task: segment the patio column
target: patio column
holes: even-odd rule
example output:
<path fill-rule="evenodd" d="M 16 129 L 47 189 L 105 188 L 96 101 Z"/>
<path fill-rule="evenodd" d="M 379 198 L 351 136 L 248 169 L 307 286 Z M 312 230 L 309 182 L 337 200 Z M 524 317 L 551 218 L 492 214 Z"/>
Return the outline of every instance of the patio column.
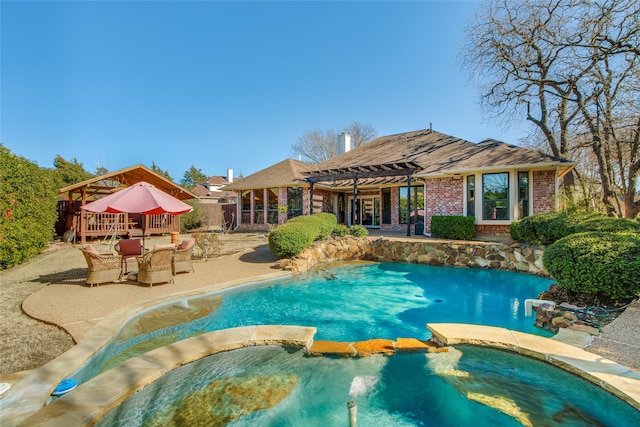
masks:
<path fill-rule="evenodd" d="M 351 226 L 355 225 L 355 220 L 357 204 L 357 183 L 358 177 L 357 179 L 357 174 L 354 174 L 354 180 L 353 195 L 353 199 L 351 217 Z"/>
<path fill-rule="evenodd" d="M 407 236 L 411 235 L 410 230 L 411 232 L 411 175 L 407 175 Z"/>
<path fill-rule="evenodd" d="M 310 185 L 310 214 L 313 214 L 314 212 L 314 202 L 313 204 L 314 196 L 314 182 L 311 182 Z"/>

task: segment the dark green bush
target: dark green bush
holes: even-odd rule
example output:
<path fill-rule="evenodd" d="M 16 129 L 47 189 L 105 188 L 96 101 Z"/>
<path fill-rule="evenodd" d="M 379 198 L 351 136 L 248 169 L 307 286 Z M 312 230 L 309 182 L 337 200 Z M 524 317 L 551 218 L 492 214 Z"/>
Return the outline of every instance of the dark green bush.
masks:
<path fill-rule="evenodd" d="M 342 224 L 337 224 L 334 228 L 332 235 L 336 237 L 343 237 L 349 234 L 349 229 L 346 225 Z"/>
<path fill-rule="evenodd" d="M 570 216 L 564 213 L 553 212 L 553 213 L 538 214 L 526 217 L 519 222 L 511 225 L 511 238 L 516 241 L 538 244 L 550 244 L 557 240 L 570 234 L 568 223 Z"/>
<path fill-rule="evenodd" d="M 349 228 L 349 234 L 350 234 L 356 237 L 364 237 L 368 236 L 369 232 L 367 228 L 361 225 L 354 225 Z"/>
<path fill-rule="evenodd" d="M 269 246 L 271 251 L 280 257 L 289 258 L 297 256 L 306 248 L 313 243 L 317 235 L 317 229 L 309 224 L 302 222 L 288 222 L 277 227 L 269 233 Z"/>
<path fill-rule="evenodd" d="M 55 176 L 52 170 L 41 168 L 24 158 L 12 154 L 9 149 L 0 144 L 0 269 L 5 269 L 25 261 L 41 252 L 52 239 L 55 233 L 54 229 L 57 216 L 57 201 L 58 189 L 55 183 Z"/>
<path fill-rule="evenodd" d="M 304 223 L 313 227 L 317 230 L 317 234 L 315 240 L 323 240 L 332 233 L 337 223 L 337 219 L 335 215 L 331 213 L 319 212 L 321 213 L 316 213 L 306 216 L 299 216 L 291 219 L 286 223 Z"/>
<path fill-rule="evenodd" d="M 475 221 L 474 217 L 462 216 L 433 216 L 431 220 L 431 232 L 434 237 L 444 238 L 449 239 L 468 240 L 473 238 L 475 234 Z"/>
<path fill-rule="evenodd" d="M 511 224 L 511 238 L 516 241 L 548 245 L 562 238 L 575 233 L 592 231 L 613 232 L 640 233 L 640 224 L 635 221 L 619 218 L 613 218 L 605 216 L 601 214 L 593 214 L 571 215 L 564 213 L 550 213 L 533 215 L 525 218 L 519 222 Z"/>
<path fill-rule="evenodd" d="M 335 215 L 328 213 L 317 213 L 309 216 L 299 216 L 291 219 L 286 223 L 275 228 L 269 234 L 269 245 L 272 252 L 280 257 L 291 258 L 298 255 L 314 241 L 324 239 L 332 233 L 337 223 Z"/>
<path fill-rule="evenodd" d="M 574 233 L 587 232 L 598 232 L 621 233 L 630 233 L 640 237 L 640 223 L 629 219 L 621 218 L 614 218 L 601 215 L 591 215 L 579 219 L 576 224 L 571 226 L 571 231 Z"/>
<path fill-rule="evenodd" d="M 185 202 L 194 208 L 191 212 L 180 215 L 180 232 L 184 234 L 188 233 L 189 231 L 198 229 L 202 227 L 204 220 L 204 212 L 199 202 L 192 200 L 188 200 Z"/>
<path fill-rule="evenodd" d="M 571 235 L 561 239 L 546 248 L 543 257 L 543 262 L 550 275 L 558 281 L 558 285 L 562 288 L 581 293 L 603 295 L 613 299 L 631 297 L 638 294 L 640 290 L 640 238 L 630 233 L 622 234 L 595 232 L 585 232 Z"/>

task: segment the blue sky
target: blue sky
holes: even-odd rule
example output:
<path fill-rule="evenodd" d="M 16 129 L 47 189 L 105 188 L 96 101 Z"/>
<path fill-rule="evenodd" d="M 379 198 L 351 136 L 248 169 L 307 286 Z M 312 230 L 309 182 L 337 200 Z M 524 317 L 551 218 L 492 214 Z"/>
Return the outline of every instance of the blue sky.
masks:
<path fill-rule="evenodd" d="M 344 127 L 354 121 L 375 125 L 380 136 L 427 128 L 432 122 L 434 130 L 477 142 L 489 137 L 513 143 L 528 133 L 525 121 L 513 123 L 508 130 L 484 121 L 477 100 L 478 94 L 459 67 L 457 57 L 465 26 L 479 4 L 475 2 L 441 1 L 405 2 L 315 2 L 117 1 L 111 2 L 1 1 L 1 103 L 0 142 L 16 154 L 50 168 L 56 155 L 80 161 L 91 172 L 98 164 L 112 171 L 140 163 L 150 167 L 152 160 L 178 180 L 192 164 L 208 175 L 225 175 L 228 167 L 245 176 L 293 155 L 290 148 L 306 130 Z"/>

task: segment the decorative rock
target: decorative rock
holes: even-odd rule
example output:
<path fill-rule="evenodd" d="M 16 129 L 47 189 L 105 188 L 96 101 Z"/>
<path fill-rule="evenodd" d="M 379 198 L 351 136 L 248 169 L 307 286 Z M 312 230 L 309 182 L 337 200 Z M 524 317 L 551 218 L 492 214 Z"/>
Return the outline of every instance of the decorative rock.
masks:
<path fill-rule="evenodd" d="M 315 356 L 332 355 L 342 357 L 353 357 L 357 355 L 356 350 L 352 347 L 352 343 L 346 342 L 339 342 L 331 341 L 317 340 L 313 342 L 313 343 L 308 353 L 309 356 Z"/>
<path fill-rule="evenodd" d="M 392 340 L 378 339 L 374 339 L 372 340 L 357 342 L 353 344 L 353 348 L 357 351 L 357 355 L 361 357 L 366 357 L 375 354 L 393 355 L 395 352 L 394 344 Z"/>
<path fill-rule="evenodd" d="M 564 317 L 556 317 L 552 319 L 552 321 L 553 325 L 559 328 L 568 328 L 572 326 L 573 324 L 572 322 Z"/>
<path fill-rule="evenodd" d="M 534 308 L 536 312 L 536 319 L 534 325 L 537 327 L 554 331 L 557 331 L 557 327 L 551 322 L 554 316 L 554 308 L 549 304 L 542 304 L 539 306 Z"/>
<path fill-rule="evenodd" d="M 396 351 L 411 352 L 445 352 L 449 351 L 447 347 L 439 347 L 436 343 L 432 341 L 420 340 L 413 338 L 397 338 L 395 345 Z"/>
<path fill-rule="evenodd" d="M 206 387 L 183 397 L 158 413 L 144 425 L 148 426 L 187 426 L 191 425 L 224 426 L 237 419 L 257 411 L 267 409 L 275 406 L 287 397 L 300 380 L 298 376 L 291 374 L 289 375 L 281 375 L 250 377 L 238 377 L 228 378 L 213 382 Z"/>
<path fill-rule="evenodd" d="M 315 243 L 296 258 L 289 260 L 281 260 L 276 263 L 276 267 L 295 272 L 305 271 L 318 263 L 358 259 L 382 262 L 392 262 L 396 261 L 427 264 L 437 266 L 446 265 L 450 266 L 487 268 L 526 272 L 548 276 L 542 265 L 543 246 L 534 248 L 526 245 L 511 246 L 504 244 L 473 242 L 464 243 L 456 242 L 433 242 L 428 240 L 417 242 L 389 241 L 382 238 L 375 239 L 365 238 L 343 237 Z"/>

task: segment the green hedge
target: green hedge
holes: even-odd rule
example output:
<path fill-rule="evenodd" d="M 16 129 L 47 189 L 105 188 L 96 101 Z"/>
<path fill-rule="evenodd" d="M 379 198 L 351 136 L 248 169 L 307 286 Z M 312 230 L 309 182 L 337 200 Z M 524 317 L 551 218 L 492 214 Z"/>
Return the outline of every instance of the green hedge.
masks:
<path fill-rule="evenodd" d="M 469 240 L 473 238 L 475 234 L 475 218 L 468 216 L 432 216 L 431 223 L 431 232 L 433 237 L 462 240 Z"/>
<path fill-rule="evenodd" d="M 53 238 L 55 231 L 54 227 L 57 219 L 57 198 L 58 190 L 53 170 L 41 168 L 24 158 L 14 155 L 5 147 L 0 144 L 0 269 L 5 269 L 23 262 L 40 253 Z"/>
<path fill-rule="evenodd" d="M 514 241 L 548 245 L 560 239 L 575 233 L 597 231 L 604 232 L 640 234 L 640 223 L 628 219 L 608 217 L 600 214 L 571 215 L 564 213 L 549 213 L 533 215 L 525 218 L 521 221 L 511 225 L 511 237 Z"/>
<path fill-rule="evenodd" d="M 589 294 L 601 294 L 614 299 L 632 297 L 640 292 L 640 238 L 630 233 L 621 234 L 598 232 L 586 232 L 572 235 L 561 239 L 547 247 L 543 256 L 544 266 L 553 278 L 557 279 L 559 287 L 577 292 Z"/>
<path fill-rule="evenodd" d="M 280 257 L 291 258 L 298 255 L 316 240 L 324 239 L 332 233 L 337 223 L 335 215 L 328 213 L 317 213 L 309 216 L 298 216 L 277 227 L 269 233 L 269 246 L 271 251 Z"/>
<path fill-rule="evenodd" d="M 346 225 L 342 224 L 337 224 L 332 232 L 332 235 L 336 237 L 343 237 L 349 234 L 349 229 Z"/>
<path fill-rule="evenodd" d="M 349 228 L 349 234 L 350 234 L 356 237 L 364 237 L 368 236 L 369 232 L 367 228 L 361 225 L 354 225 Z"/>

